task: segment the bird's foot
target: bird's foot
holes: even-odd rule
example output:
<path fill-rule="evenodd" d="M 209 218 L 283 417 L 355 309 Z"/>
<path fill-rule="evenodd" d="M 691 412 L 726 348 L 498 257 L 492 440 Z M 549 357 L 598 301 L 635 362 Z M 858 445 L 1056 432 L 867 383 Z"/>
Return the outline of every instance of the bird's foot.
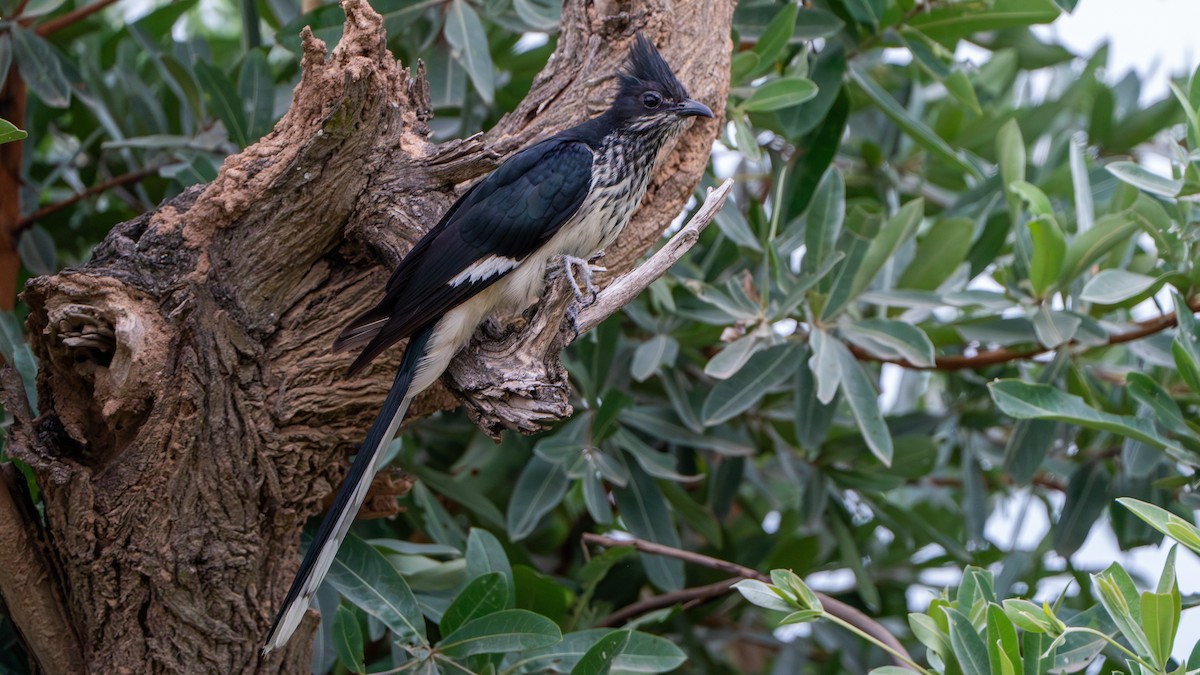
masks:
<path fill-rule="evenodd" d="M 585 307 L 595 302 L 598 293 L 592 278 L 593 273 L 606 271 L 606 268 L 591 263 L 585 259 L 563 254 L 561 258 L 565 276 L 570 284 L 577 303 Z M 582 280 L 582 285 L 577 281 L 574 273 L 577 269 Z M 584 301 L 585 294 L 589 298 Z"/>

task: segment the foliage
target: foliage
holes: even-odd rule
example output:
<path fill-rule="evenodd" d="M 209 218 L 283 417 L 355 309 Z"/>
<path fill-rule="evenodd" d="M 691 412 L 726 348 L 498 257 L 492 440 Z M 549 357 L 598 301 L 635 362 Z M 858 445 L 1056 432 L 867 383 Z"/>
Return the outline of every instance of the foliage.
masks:
<path fill-rule="evenodd" d="M 824 572 L 826 591 L 883 622 L 931 672 L 1043 672 L 1048 664 L 1128 672 L 1172 672 L 1170 627 L 1197 602 L 1174 584 L 1175 553 L 1152 591 L 1124 571 L 1075 556 L 1092 531 L 1110 527 L 1122 549 L 1159 543 L 1163 533 L 1195 550 L 1196 469 L 1200 466 L 1200 337 L 1192 313 L 1199 305 L 1200 75 L 1176 81 L 1166 98 L 1144 105 L 1137 75 L 1105 81 L 1106 50 L 1080 58 L 1029 29 L 1057 18 L 1066 1 L 844 0 L 745 0 L 736 7 L 727 130 L 713 172 L 738 177 L 737 193 L 678 269 L 567 352 L 577 415 L 547 434 L 491 444 L 459 414 L 420 422 L 393 450 L 418 481 L 395 522 L 359 522 L 318 600 L 323 617 L 313 669 L 530 672 L 889 672 L 890 655 L 829 618 L 801 579 Z M 301 16 L 292 0 L 163 4 L 128 22 L 110 9 L 43 36 L 36 28 L 75 9 L 76 2 L 31 2 L 14 18 L 15 0 L 0 0 L 0 64 L 12 57 L 29 86 L 23 214 L 58 203 L 108 179 L 150 174 L 42 217 L 22 237 L 20 251 L 27 272 L 40 275 L 83 260 L 109 228 L 214 175 L 221 160 L 266 133 L 282 113 L 298 75 L 299 28 L 308 24 L 331 47 L 344 17 L 334 4 Z M 385 19 L 393 55 L 426 66 L 440 139 L 486 128 L 519 101 L 554 46 L 522 35 L 555 29 L 559 4 L 542 0 L 372 0 Z M 730 572 L 627 549 L 581 551 L 580 533 L 608 530 L 773 573 L 774 586 L 740 586 L 756 605 L 778 593 L 767 612 L 733 601 L 638 611 L 618 632 L 605 620 L 649 597 L 724 581 Z M 1039 512 L 1052 514 L 1053 525 L 1035 541 L 1001 538 L 989 524 L 1032 530 Z M 798 640 L 776 630 L 778 608 L 810 625 Z M 5 359 L 29 356 L 5 329 Z"/>
<path fill-rule="evenodd" d="M 1187 663 L 1170 669 L 1172 649 L 1176 643 L 1182 603 L 1175 569 L 1177 547 L 1172 547 L 1156 589 L 1139 593 L 1127 571 L 1116 563 L 1091 576 L 1092 589 L 1105 613 L 1094 607 L 1081 612 L 1054 610 L 1046 601 L 1039 605 L 1024 599 L 1003 599 L 1001 605 L 995 593 L 996 579 L 991 572 L 971 565 L 964 569 L 962 582 L 952 598 L 945 593 L 932 601 L 925 613 L 911 612 L 908 617 L 914 636 L 926 647 L 931 669 L 926 669 L 898 654 L 892 654 L 910 668 L 924 674 L 954 672 L 1003 674 L 1050 672 L 1074 672 L 1085 668 L 1107 646 L 1124 656 L 1130 673 L 1194 672 L 1200 668 L 1200 643 L 1196 644 Z M 854 632 L 858 629 L 825 611 L 818 597 L 799 577 L 787 570 L 772 571 L 773 585 L 750 579 L 739 582 L 738 589 L 748 601 L 763 608 L 790 612 L 779 622 L 785 625 L 827 619 Z M 1173 536 L 1192 550 L 1200 553 L 1200 529 L 1157 507 L 1135 500 L 1118 500 L 1155 529 L 1174 532 Z M 892 665 L 872 669 L 872 675 L 896 675 L 912 671 Z M 890 648 L 869 635 L 859 634 L 887 652 Z"/>

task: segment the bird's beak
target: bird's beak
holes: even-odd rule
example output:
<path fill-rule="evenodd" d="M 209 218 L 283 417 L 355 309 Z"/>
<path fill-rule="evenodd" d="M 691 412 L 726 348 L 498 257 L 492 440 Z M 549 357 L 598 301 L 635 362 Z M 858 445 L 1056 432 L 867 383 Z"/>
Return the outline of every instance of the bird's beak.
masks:
<path fill-rule="evenodd" d="M 675 108 L 675 113 L 681 117 L 694 116 L 712 118 L 714 113 L 705 105 L 697 101 L 690 99 L 686 99 Z"/>

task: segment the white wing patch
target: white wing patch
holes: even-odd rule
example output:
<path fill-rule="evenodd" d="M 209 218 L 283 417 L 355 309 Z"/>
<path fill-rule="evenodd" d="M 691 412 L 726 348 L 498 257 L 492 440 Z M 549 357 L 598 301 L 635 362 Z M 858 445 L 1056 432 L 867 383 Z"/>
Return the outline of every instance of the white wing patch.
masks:
<path fill-rule="evenodd" d="M 466 268 L 460 273 L 449 281 L 450 286 L 457 286 L 467 283 L 473 283 L 501 275 L 517 267 L 521 261 L 513 258 L 494 255 L 490 255 L 479 260 Z"/>

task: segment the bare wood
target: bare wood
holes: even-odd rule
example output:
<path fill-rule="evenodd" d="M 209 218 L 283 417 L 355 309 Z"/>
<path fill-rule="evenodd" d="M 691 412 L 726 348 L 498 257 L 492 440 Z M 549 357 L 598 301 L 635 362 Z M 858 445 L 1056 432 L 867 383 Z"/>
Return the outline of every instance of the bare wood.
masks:
<path fill-rule="evenodd" d="M 661 555 L 732 574 L 741 579 L 754 579 L 767 583 L 771 581 L 769 577 L 753 569 L 728 561 L 636 538 L 618 538 L 585 532 L 582 536 L 584 542 L 606 547 L 628 546 L 645 553 Z M 852 625 L 885 644 L 912 663 L 912 658 L 899 640 L 884 627 L 873 619 L 852 606 L 817 591 L 817 596 L 828 613 Z M 712 596 L 716 589 L 711 587 L 700 587 L 704 598 Z M 649 602 L 642 606 L 648 611 L 661 608 Z M 904 661 L 894 657 L 895 664 L 902 666 L 906 665 Z M 727 592 L 735 590 L 731 586 Z"/>
<path fill-rule="evenodd" d="M 465 188 L 521 146 L 591 116 L 609 100 L 614 73 L 637 30 L 654 40 L 694 97 L 720 112 L 726 99 L 732 0 L 569 1 L 555 53 L 523 102 L 486 134 L 438 146 L 429 141 L 430 102 L 423 70 L 404 70 L 386 50 L 381 17 L 363 0 L 343 0 L 348 22 L 333 53 L 305 30 L 301 74 L 289 111 L 269 135 L 225 162 L 213 183 L 191 188 L 153 212 L 115 227 L 85 267 L 32 280 L 25 291 L 30 339 L 38 362 L 39 410 L 27 443 L 13 450 L 38 476 L 64 609 L 84 648 L 85 669 L 95 672 L 307 672 L 313 624 L 307 624 L 285 649 L 263 660 L 257 651 L 297 565 L 298 531 L 340 479 L 348 456 L 379 407 L 401 349 L 352 381 L 342 377 L 352 355 L 331 355 L 328 346 L 343 324 L 377 300 L 389 269 Z M 702 175 L 720 120 L 695 123 L 663 162 L 622 243 L 608 252 L 605 264 L 618 275 L 632 267 L 681 209 Z M 522 380 L 519 361 L 499 373 L 475 356 L 495 346 L 486 334 L 455 362 L 459 373 L 476 374 L 477 389 L 436 387 L 411 408 L 417 416 L 467 402 L 485 428 L 520 428 L 529 401 L 494 383 Z M 543 318 L 503 329 L 530 341 L 558 339 L 562 315 L 548 311 L 559 300 L 552 294 L 534 314 Z M 541 381 L 523 380 L 534 394 L 564 385 L 565 371 L 548 349 Z"/>

